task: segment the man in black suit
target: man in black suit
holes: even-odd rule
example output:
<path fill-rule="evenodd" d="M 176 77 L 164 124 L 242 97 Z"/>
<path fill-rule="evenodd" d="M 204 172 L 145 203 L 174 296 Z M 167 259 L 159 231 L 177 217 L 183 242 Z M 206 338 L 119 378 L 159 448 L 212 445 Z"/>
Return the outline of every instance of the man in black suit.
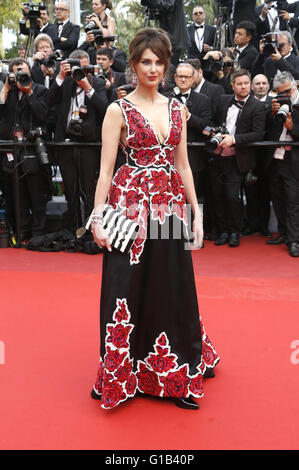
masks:
<path fill-rule="evenodd" d="M 214 123 L 218 126 L 225 123 L 227 133 L 225 133 L 216 151 L 216 155 L 210 164 L 210 175 L 215 207 L 216 229 L 219 235 L 215 245 L 223 245 L 227 243 L 232 247 L 239 246 L 240 242 L 239 236 L 241 228 L 242 204 L 240 197 L 240 188 L 242 179 L 250 170 L 254 169 L 256 164 L 254 151 L 238 145 L 262 140 L 264 136 L 265 122 L 264 105 L 256 100 L 250 93 L 251 89 L 250 74 L 247 70 L 240 69 L 232 74 L 232 87 L 236 96 L 226 95 L 221 96 L 214 118 Z"/>
<path fill-rule="evenodd" d="M 80 32 L 80 26 L 75 24 L 71 23 L 69 19 L 70 13 L 70 8 L 68 3 L 62 2 L 58 2 L 55 7 L 57 23 L 55 24 L 57 33 L 57 37 L 53 41 L 55 49 L 59 49 L 63 51 L 63 59 L 68 58 L 72 51 L 76 50 L 79 38 Z"/>
<path fill-rule="evenodd" d="M 32 83 L 29 63 L 24 59 L 18 58 L 12 60 L 9 66 L 9 72 L 15 74 L 19 72 L 27 75 L 28 83 L 16 80 L 14 85 L 10 85 L 7 80 L 0 94 L 0 139 L 8 140 L 17 139 L 21 140 L 29 137 L 30 132 L 39 127 L 44 127 L 47 116 L 47 90 L 43 85 Z M 19 160 L 24 162 L 19 166 L 20 216 L 21 241 L 44 233 L 46 220 L 47 184 L 45 166 L 41 164 L 34 149 L 20 149 Z M 6 179 L 6 197 L 8 218 L 12 226 L 16 229 L 14 214 L 14 197 L 12 193 L 13 182 L 9 174 L 16 165 L 15 157 L 9 153 L 3 157 L 4 167 L 8 173 Z"/>
<path fill-rule="evenodd" d="M 40 33 L 46 34 L 54 41 L 57 37 L 57 28 L 54 24 L 50 23 L 47 8 L 39 9 L 40 15 L 36 20 L 34 31 L 34 37 L 37 37 Z M 29 35 L 30 30 L 26 25 L 26 17 L 21 19 L 19 23 L 20 29 L 20 34 Z"/>
<path fill-rule="evenodd" d="M 299 257 L 299 149 L 296 147 L 278 147 L 274 150 L 266 152 L 268 157 L 265 165 L 268 173 L 270 189 L 270 194 L 274 209 L 278 222 L 279 237 L 267 241 L 268 244 L 276 245 L 286 243 L 291 256 L 295 257 Z M 276 118 L 281 111 L 281 105 L 274 98 L 267 125 L 267 130 L 266 139 L 274 141 L 290 141 L 299 139 L 299 110 L 293 106 L 287 108 L 284 117 L 285 121 Z M 273 86 L 277 93 L 289 98 L 293 104 L 298 102 L 299 95 L 296 82 L 290 73 L 286 72 L 282 72 L 277 74 L 274 79 Z"/>
<path fill-rule="evenodd" d="M 287 21 L 290 28 L 291 28 L 294 39 L 297 46 L 299 49 L 299 1 L 297 1 L 293 3 L 288 5 L 287 11 L 282 11 L 281 14 L 281 18 L 286 21 Z M 293 17 L 291 17 L 289 13 L 294 13 Z"/>
<path fill-rule="evenodd" d="M 187 139 L 188 143 L 193 142 L 198 142 L 203 140 L 202 136 L 202 132 L 205 127 L 211 124 L 212 113 L 211 112 L 211 104 L 208 97 L 200 93 L 196 93 L 192 88 L 194 80 L 194 76 L 195 72 L 192 66 L 188 63 L 181 63 L 177 68 L 174 76 L 176 85 L 174 89 L 173 96 L 177 97 L 185 106 L 187 111 Z M 198 197 L 203 197 L 202 190 L 199 183 L 200 174 L 206 166 L 206 156 L 202 148 L 189 146 L 188 149 L 188 156 L 190 165 L 193 175 L 196 192 Z"/>
<path fill-rule="evenodd" d="M 223 87 L 220 85 L 213 84 L 204 78 L 204 72 L 201 63 L 199 59 L 187 59 L 186 62 L 191 64 L 195 71 L 194 76 L 194 80 L 193 87 L 195 92 L 200 93 L 206 95 L 210 99 L 212 107 L 212 112 L 214 112 L 216 108 L 217 101 L 218 101 L 221 95 L 225 93 Z"/>
<path fill-rule="evenodd" d="M 187 27 L 190 40 L 191 44 L 188 50 L 188 58 L 201 58 L 209 51 L 213 49 L 215 38 L 216 32 L 216 28 L 205 23 L 206 15 L 203 7 L 199 6 L 195 6 L 193 10 L 192 16 L 194 23 Z"/>
<path fill-rule="evenodd" d="M 32 78 L 35 83 L 40 83 L 49 88 L 54 78 L 55 72 L 55 67 L 47 67 L 42 63 L 53 54 L 53 43 L 50 37 L 46 34 L 40 34 L 35 38 L 34 45 L 34 50 L 35 52 L 32 58 L 33 62 L 32 71 Z"/>
<path fill-rule="evenodd" d="M 265 172 L 265 161 L 266 155 L 265 148 L 254 150 L 256 154 L 256 168 L 255 173 L 258 178 L 255 184 L 244 185 L 244 189 L 246 197 L 246 226 L 242 231 L 243 235 L 249 235 L 259 231 L 264 236 L 271 236 L 268 228 L 270 216 L 270 202 L 269 187 L 266 173 Z M 265 113 L 267 114 L 272 104 L 272 99 L 269 95 L 270 86 L 266 76 L 261 74 L 255 76 L 252 80 L 252 92 L 254 97 L 265 105 Z"/>
<path fill-rule="evenodd" d="M 126 77 L 124 73 L 114 71 L 112 68 L 113 64 L 113 50 L 109 48 L 102 48 L 97 51 L 96 60 L 97 64 L 101 66 L 103 70 L 105 78 L 107 95 L 109 102 L 111 102 L 117 99 L 117 88 L 121 86 L 126 84 Z"/>
<path fill-rule="evenodd" d="M 123 51 L 112 46 L 112 41 L 107 36 L 107 39 L 100 36 L 97 37 L 90 31 L 86 33 L 86 38 L 84 42 L 80 45 L 79 49 L 85 50 L 89 54 L 90 62 L 93 65 L 97 64 L 96 59 L 97 52 L 101 49 L 110 49 L 113 54 L 113 63 L 111 67 L 114 71 L 123 73 L 126 69 L 127 63 L 126 53 Z"/>
<path fill-rule="evenodd" d="M 58 143 L 67 140 L 82 142 L 97 142 L 101 140 L 101 124 L 108 105 L 104 79 L 89 75 L 80 80 L 75 81 L 69 74 L 71 70 L 70 63 L 62 60 L 59 73 L 49 91 L 48 102 L 50 106 L 58 105 L 55 139 Z M 84 203 L 84 217 L 88 218 L 93 208 L 94 194 L 100 159 L 100 150 L 96 147 L 64 148 L 58 152 L 58 160 L 64 184 L 65 195 L 68 203 L 68 209 L 64 216 L 64 228 L 72 231 L 81 226 L 80 205 L 80 196 Z M 72 53 L 70 58 L 80 60 L 81 67 L 89 65 L 89 56 L 85 51 L 77 50 Z M 79 124 L 79 130 L 75 129 Z M 81 126 L 79 119 L 82 119 Z"/>
<path fill-rule="evenodd" d="M 277 32 L 286 30 L 286 23 L 282 16 L 279 15 L 276 6 L 276 2 L 270 1 L 265 1 L 263 4 L 256 8 L 255 12 L 256 14 L 256 18 L 255 22 L 257 30 L 257 40 L 259 41 L 262 35 L 264 35 L 270 32 Z"/>
<path fill-rule="evenodd" d="M 258 52 L 251 42 L 255 34 L 255 27 L 254 23 L 247 21 L 243 21 L 237 25 L 234 38 L 236 58 L 235 61 L 239 68 L 246 69 L 250 71 L 253 63 L 258 54 Z"/>
<path fill-rule="evenodd" d="M 265 57 L 264 50 L 265 45 L 262 40 L 260 43 L 260 53 L 257 57 L 252 66 L 252 76 L 259 74 L 264 74 L 268 79 L 271 87 L 275 74 L 279 71 L 289 71 L 297 81 L 299 78 L 299 57 L 292 52 L 292 37 L 288 31 L 285 31 L 277 35 L 277 47 L 275 52 L 269 56 Z"/>

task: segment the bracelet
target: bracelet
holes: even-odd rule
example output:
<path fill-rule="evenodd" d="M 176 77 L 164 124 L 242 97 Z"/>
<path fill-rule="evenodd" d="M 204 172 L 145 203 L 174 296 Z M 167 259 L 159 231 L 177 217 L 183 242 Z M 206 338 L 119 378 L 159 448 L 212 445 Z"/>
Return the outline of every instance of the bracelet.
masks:
<path fill-rule="evenodd" d="M 102 224 L 103 220 L 103 215 L 97 214 L 93 214 L 91 219 L 91 223 L 93 223 L 97 224 L 98 223 Z"/>

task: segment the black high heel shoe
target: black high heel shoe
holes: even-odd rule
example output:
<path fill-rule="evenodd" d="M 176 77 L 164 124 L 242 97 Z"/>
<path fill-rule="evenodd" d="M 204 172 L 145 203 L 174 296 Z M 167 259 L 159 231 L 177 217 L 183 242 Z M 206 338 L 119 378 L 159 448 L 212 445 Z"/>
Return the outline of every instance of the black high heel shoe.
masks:
<path fill-rule="evenodd" d="M 203 377 L 204 379 L 209 378 L 213 378 L 215 377 L 215 373 L 214 373 L 213 369 L 209 368 L 206 368 L 206 372 L 205 370 Z"/>
<path fill-rule="evenodd" d="M 96 400 L 100 400 L 101 399 L 101 395 L 96 392 L 94 388 L 91 391 L 90 395 L 91 397 L 92 398 Z"/>
<path fill-rule="evenodd" d="M 199 405 L 190 397 L 183 397 L 181 398 L 173 398 L 173 400 L 176 406 L 180 407 L 180 408 L 192 410 L 197 410 L 199 409 Z"/>

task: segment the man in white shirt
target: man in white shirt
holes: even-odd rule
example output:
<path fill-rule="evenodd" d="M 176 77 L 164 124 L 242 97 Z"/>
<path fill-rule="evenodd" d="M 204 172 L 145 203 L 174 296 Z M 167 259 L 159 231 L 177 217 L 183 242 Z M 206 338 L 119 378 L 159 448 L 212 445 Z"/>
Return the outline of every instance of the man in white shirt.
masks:
<path fill-rule="evenodd" d="M 193 23 L 187 28 L 191 44 L 188 50 L 188 58 L 201 58 L 207 52 L 213 49 L 215 39 L 216 29 L 214 26 L 209 25 L 205 23 L 206 14 L 202 6 L 199 5 L 194 7 L 192 14 Z"/>
<path fill-rule="evenodd" d="M 57 37 L 54 41 L 54 45 L 55 49 L 61 49 L 63 52 L 63 59 L 68 57 L 72 51 L 76 50 L 79 38 L 80 32 L 80 26 L 75 24 L 71 23 L 69 19 L 70 15 L 70 7 L 68 3 L 64 2 L 58 2 L 55 6 L 56 17 L 57 21 L 56 26 L 57 33 Z"/>

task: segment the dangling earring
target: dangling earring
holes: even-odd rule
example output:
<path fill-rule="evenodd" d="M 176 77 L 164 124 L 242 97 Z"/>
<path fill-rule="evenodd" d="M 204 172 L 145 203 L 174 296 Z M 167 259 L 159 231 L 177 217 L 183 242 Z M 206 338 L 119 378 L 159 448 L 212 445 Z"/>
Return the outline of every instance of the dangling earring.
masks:
<path fill-rule="evenodd" d="M 165 78 L 163 75 L 163 78 L 161 82 L 161 87 L 164 88 L 165 88 Z"/>
<path fill-rule="evenodd" d="M 131 78 L 131 83 L 134 88 L 136 88 L 138 79 L 137 80 L 137 76 L 135 72 L 133 72 Z"/>

